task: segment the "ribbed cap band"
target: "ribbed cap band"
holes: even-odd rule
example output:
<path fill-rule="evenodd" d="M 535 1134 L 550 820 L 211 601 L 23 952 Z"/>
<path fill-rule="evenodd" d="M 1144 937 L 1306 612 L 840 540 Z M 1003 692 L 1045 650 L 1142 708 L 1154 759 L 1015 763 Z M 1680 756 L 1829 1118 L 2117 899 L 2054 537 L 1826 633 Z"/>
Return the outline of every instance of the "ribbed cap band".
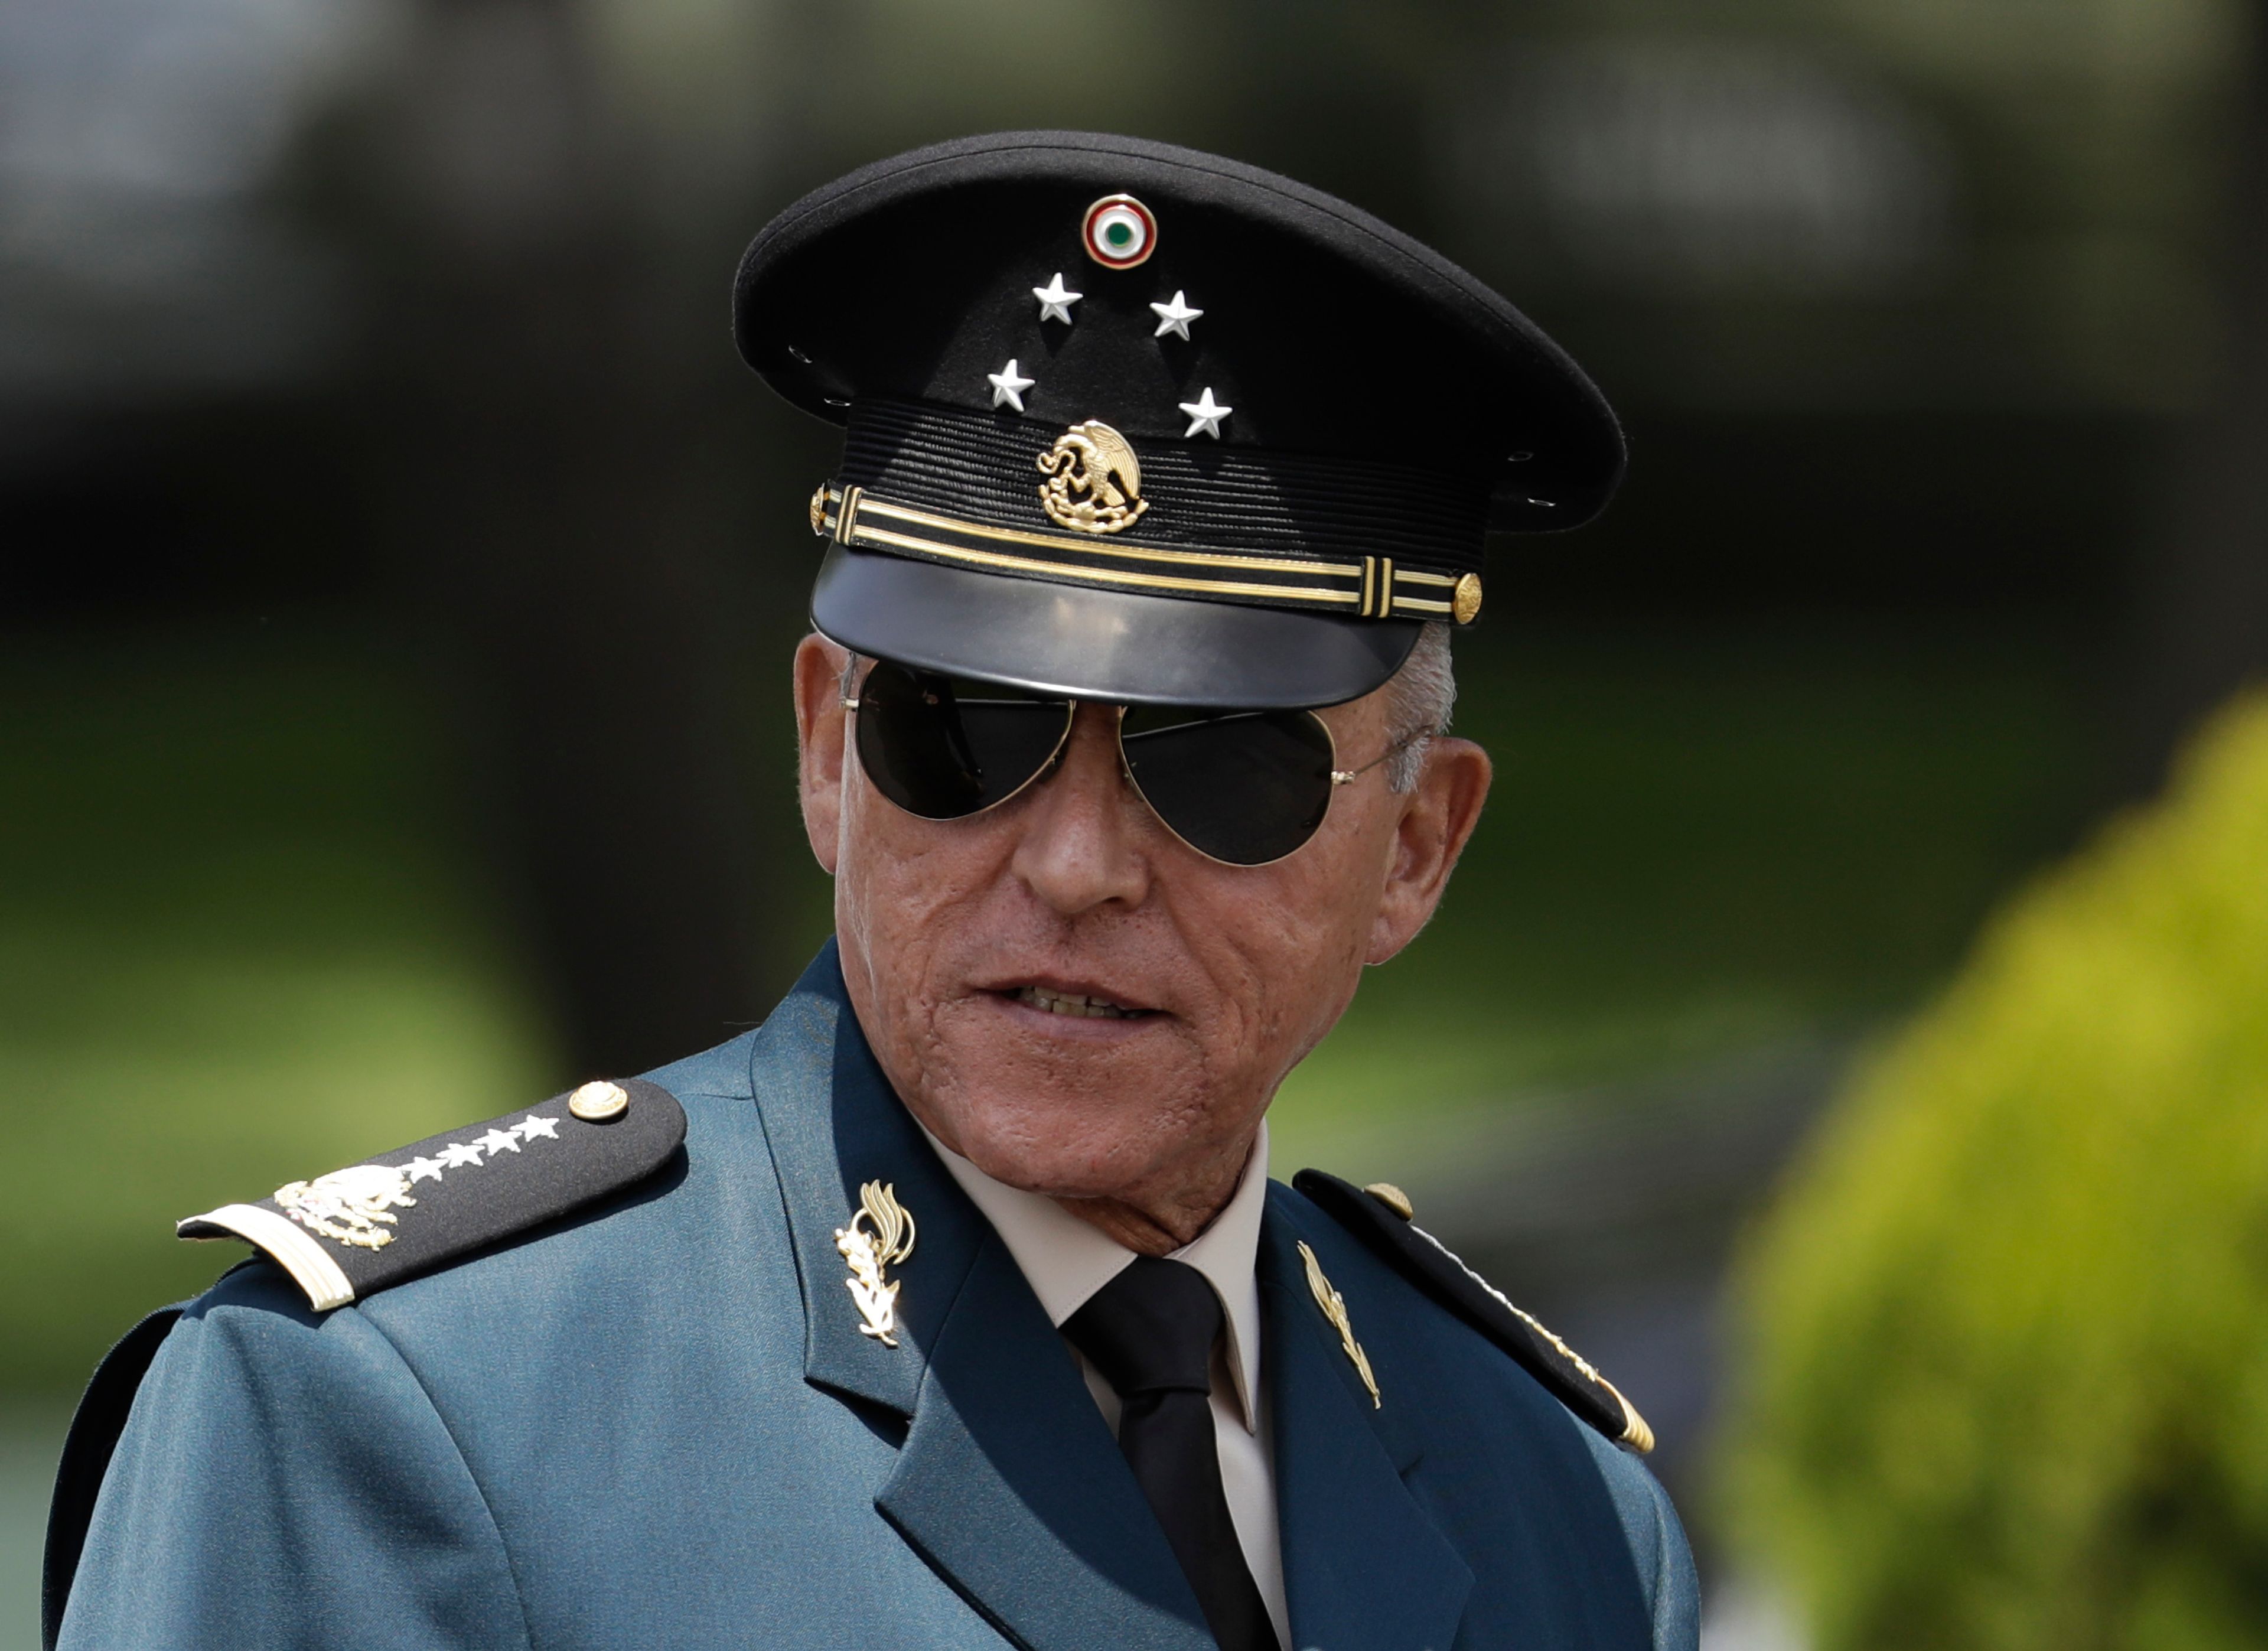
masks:
<path fill-rule="evenodd" d="M 1104 551 L 1135 546 L 1229 549 L 1266 556 L 1346 561 L 1369 554 L 1451 576 L 1481 569 L 1488 499 L 1469 480 L 1396 463 L 1183 442 L 1138 443 L 1143 496 L 1150 506 L 1134 527 L 1095 542 Z M 1035 464 L 1061 431 L 1016 417 L 895 400 L 873 399 L 855 403 L 850 416 L 839 480 L 895 500 L 998 527 L 1057 533 L 1038 502 L 1044 477 Z"/>

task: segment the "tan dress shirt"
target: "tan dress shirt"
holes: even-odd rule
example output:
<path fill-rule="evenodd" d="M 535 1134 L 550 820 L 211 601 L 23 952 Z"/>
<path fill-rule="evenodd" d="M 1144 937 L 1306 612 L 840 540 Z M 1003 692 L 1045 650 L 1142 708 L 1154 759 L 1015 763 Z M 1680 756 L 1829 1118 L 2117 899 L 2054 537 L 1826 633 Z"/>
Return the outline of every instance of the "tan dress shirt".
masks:
<path fill-rule="evenodd" d="M 1255 1268 L 1267 1181 L 1268 1139 L 1263 1122 L 1236 1192 L 1204 1234 L 1169 1257 L 1190 1264 L 1208 1279 L 1223 1304 L 1226 1325 L 1223 1351 L 1216 1354 L 1211 1399 L 1225 1494 L 1244 1556 L 1269 1611 L 1279 1644 L 1290 1644 L 1270 1441 L 1261 1382 L 1260 1309 Z M 1058 1328 L 1130 1262 L 1136 1254 L 1049 1198 L 998 1183 L 931 1137 L 929 1141 L 954 1177 L 996 1228 L 1052 1322 Z M 1072 1347 L 1089 1389 L 1115 1434 L 1121 1406 L 1118 1396 Z"/>

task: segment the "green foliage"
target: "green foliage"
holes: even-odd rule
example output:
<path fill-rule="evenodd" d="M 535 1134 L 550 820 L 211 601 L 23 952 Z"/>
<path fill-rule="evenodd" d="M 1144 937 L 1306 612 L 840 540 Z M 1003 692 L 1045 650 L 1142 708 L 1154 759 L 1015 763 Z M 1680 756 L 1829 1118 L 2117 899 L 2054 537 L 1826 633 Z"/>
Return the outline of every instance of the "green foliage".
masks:
<path fill-rule="evenodd" d="M 2201 1650 L 2268 1644 L 2268 697 L 2230 709 L 2199 740 L 2166 802 L 2122 821 L 2003 915 L 1946 999 L 1864 1072 L 1747 1255 L 1749 1377 L 1727 1464 L 1733 1528 L 1791 1588 L 1822 1651 L 1925 1646 L 1948 1651 Z"/>

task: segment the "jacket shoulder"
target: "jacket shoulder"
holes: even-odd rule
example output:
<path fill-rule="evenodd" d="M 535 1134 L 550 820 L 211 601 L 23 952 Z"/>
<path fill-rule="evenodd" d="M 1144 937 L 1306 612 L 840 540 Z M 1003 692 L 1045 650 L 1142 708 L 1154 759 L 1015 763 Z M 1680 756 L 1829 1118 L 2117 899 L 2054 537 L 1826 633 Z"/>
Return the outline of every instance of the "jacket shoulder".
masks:
<path fill-rule="evenodd" d="M 1411 1284 L 1498 1346 L 1597 1434 L 1630 1452 L 1643 1455 L 1653 1448 L 1654 1434 L 1633 1405 L 1588 1361 L 1534 1316 L 1518 1307 L 1418 1223 L 1406 1196 L 1384 1183 L 1362 1190 L 1338 1177 L 1311 1168 L 1300 1171 L 1292 1183 L 1293 1190 Z"/>
<path fill-rule="evenodd" d="M 745 1100 L 753 1092 L 753 1070 L 765 1031 L 778 1016 L 777 1010 L 767 1021 L 722 1043 L 643 1074 L 643 1080 L 659 1087 L 681 1098 L 709 1097 Z"/>
<path fill-rule="evenodd" d="M 51 1502 L 41 1578 L 42 1646 L 53 1648 L 59 1634 L 63 1612 L 79 1561 L 100 1486 L 144 1376 L 187 1304 L 177 1303 L 151 1313 L 122 1338 L 98 1367 L 75 1414 L 58 1466 Z"/>
<path fill-rule="evenodd" d="M 644 1183 L 679 1154 L 687 1131 L 686 1112 L 671 1089 L 646 1079 L 594 1081 L 534 1105 L 432 1137 L 349 1167 L 286 1183 L 254 1202 L 228 1204 L 178 1223 L 176 1234 L 186 1240 L 243 1239 L 282 1267 L 316 1311 L 330 1310 L 431 1271 Z"/>

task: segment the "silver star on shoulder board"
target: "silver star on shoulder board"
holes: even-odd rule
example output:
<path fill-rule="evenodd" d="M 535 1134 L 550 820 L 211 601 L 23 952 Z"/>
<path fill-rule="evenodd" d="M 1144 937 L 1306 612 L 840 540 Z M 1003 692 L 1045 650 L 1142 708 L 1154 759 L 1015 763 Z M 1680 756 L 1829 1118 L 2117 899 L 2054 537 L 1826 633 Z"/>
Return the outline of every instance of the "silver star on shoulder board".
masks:
<path fill-rule="evenodd" d="M 499 1151 L 507 1149 L 516 1153 L 521 1151 L 521 1143 L 519 1136 L 497 1129 L 492 1128 L 479 1139 L 477 1144 L 487 1149 L 492 1158 Z"/>
<path fill-rule="evenodd" d="M 1185 291 L 1177 291 L 1169 304 L 1152 303 L 1149 306 L 1160 320 L 1154 336 L 1161 337 L 1171 332 L 1186 340 L 1189 340 L 1189 322 L 1202 316 L 1205 311 L 1187 306 Z"/>
<path fill-rule="evenodd" d="M 445 1168 L 480 1167 L 482 1162 L 482 1149 L 478 1144 L 452 1142 L 442 1146 L 440 1161 Z"/>
<path fill-rule="evenodd" d="M 1202 390 L 1200 400 L 1194 403 L 1178 403 L 1180 410 L 1192 420 L 1185 433 L 1185 439 L 1193 438 L 1202 432 L 1218 440 L 1221 436 L 1220 421 L 1233 412 L 1233 408 L 1215 402 L 1210 386 Z"/>
<path fill-rule="evenodd" d="M 424 1179 L 441 1180 L 444 1165 L 440 1161 L 421 1155 L 401 1167 L 411 1185 Z"/>
<path fill-rule="evenodd" d="M 532 1114 L 512 1127 L 512 1132 L 529 1141 L 538 1138 L 556 1139 L 557 1120 Z"/>
<path fill-rule="evenodd" d="M 1012 357 L 1001 372 L 986 375 L 993 389 L 992 404 L 996 409 L 1005 403 L 1020 414 L 1025 410 L 1022 394 L 1035 385 L 1035 380 L 1020 375 L 1017 359 Z"/>
<path fill-rule="evenodd" d="M 1069 306 L 1079 300 L 1083 294 L 1065 289 L 1061 271 L 1052 276 L 1050 284 L 1045 288 L 1035 287 L 1030 290 L 1041 306 L 1040 319 L 1042 323 L 1052 319 L 1070 325 L 1071 319 Z"/>

